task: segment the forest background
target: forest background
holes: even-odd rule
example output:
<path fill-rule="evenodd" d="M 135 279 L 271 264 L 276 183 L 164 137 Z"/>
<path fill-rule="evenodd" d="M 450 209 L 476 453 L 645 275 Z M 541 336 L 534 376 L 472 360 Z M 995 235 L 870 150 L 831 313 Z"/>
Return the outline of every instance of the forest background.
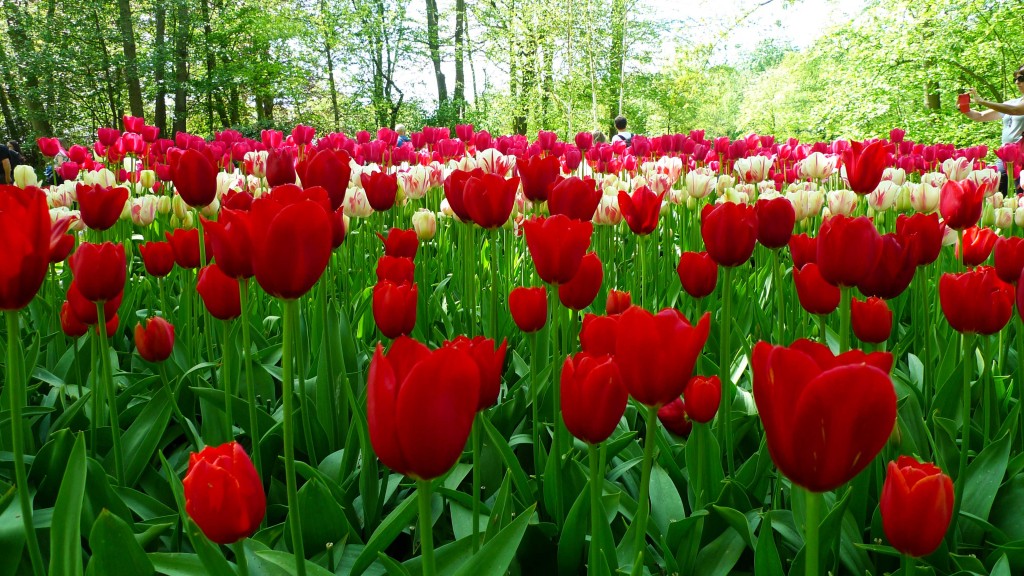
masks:
<path fill-rule="evenodd" d="M 257 139 L 261 128 L 289 129 L 300 121 L 323 132 L 368 130 L 403 123 L 410 127 L 471 123 L 494 134 L 535 134 L 538 129 L 556 130 L 563 139 L 585 130 L 611 131 L 611 118 L 623 112 L 635 132 L 653 135 L 703 129 L 710 135 L 736 136 L 754 132 L 809 141 L 882 136 L 898 126 L 916 141 L 998 145 L 999 125 L 973 123 L 955 111 L 955 95 L 972 85 L 986 98 L 1002 101 L 1017 96 L 1011 75 L 1024 61 L 1024 3 L 1017 0 L 855 0 L 853 14 L 809 36 L 815 39 L 798 46 L 783 33 L 787 19 L 837 5 L 833 0 L 781 0 L 701 2 L 661 0 L 122 0 L 3 0 L 0 15 L 0 138 L 20 140 L 31 161 L 43 161 L 33 150 L 37 136 L 58 136 L 68 143 L 91 141 L 98 126 L 120 126 L 122 115 L 144 116 L 168 138 L 179 130 L 207 136 L 230 127 Z"/>

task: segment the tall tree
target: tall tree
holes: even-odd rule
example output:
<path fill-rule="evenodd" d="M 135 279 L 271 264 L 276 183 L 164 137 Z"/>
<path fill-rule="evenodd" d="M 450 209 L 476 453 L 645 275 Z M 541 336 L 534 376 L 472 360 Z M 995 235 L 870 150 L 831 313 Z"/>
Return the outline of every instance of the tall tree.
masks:
<path fill-rule="evenodd" d="M 453 96 L 454 112 L 457 118 L 461 120 L 464 116 L 466 103 L 465 90 L 464 57 L 466 18 L 466 7 L 465 0 L 456 0 L 456 21 L 454 33 L 455 75 L 455 83 Z"/>
<path fill-rule="evenodd" d="M 154 81 L 155 87 L 154 118 L 154 124 L 165 136 L 167 133 L 166 100 L 167 91 L 165 78 L 166 68 L 166 7 L 165 0 L 155 0 L 155 34 L 153 50 Z"/>
<path fill-rule="evenodd" d="M 140 117 L 144 116 L 142 93 L 137 61 L 137 54 L 130 0 L 117 0 L 119 12 L 118 23 L 120 30 L 125 64 L 124 71 L 129 97 L 129 108 L 133 116 Z"/>
<path fill-rule="evenodd" d="M 33 48 L 34 44 L 29 37 L 28 25 L 26 21 L 25 6 L 21 0 L 4 0 L 3 4 L 6 8 L 7 29 L 15 60 L 18 64 L 17 68 L 23 77 L 28 120 L 34 133 L 39 135 L 50 136 L 53 132 L 47 111 L 43 104 L 43 89 L 40 85 L 40 77 L 39 70 L 36 65 L 36 54 Z M 13 137 L 21 137 L 21 134 L 14 134 Z"/>
<path fill-rule="evenodd" d="M 448 95 L 445 76 L 442 71 L 442 59 L 440 50 L 439 29 L 438 8 L 436 0 L 425 0 L 426 4 L 428 47 L 431 61 L 433 65 L 435 76 L 438 95 L 438 111 L 448 110 Z"/>
<path fill-rule="evenodd" d="M 187 132 L 187 126 L 188 84 L 189 80 L 188 63 L 188 47 L 191 30 L 189 9 L 187 0 L 175 0 L 176 6 L 174 41 L 175 96 L 173 132 Z"/>

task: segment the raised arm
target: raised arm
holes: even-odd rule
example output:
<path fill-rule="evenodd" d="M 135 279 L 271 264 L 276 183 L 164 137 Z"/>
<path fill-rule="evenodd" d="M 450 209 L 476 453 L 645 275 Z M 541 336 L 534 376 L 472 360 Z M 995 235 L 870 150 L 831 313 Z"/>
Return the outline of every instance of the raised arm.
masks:
<path fill-rule="evenodd" d="M 970 92 L 972 101 L 993 111 L 1008 115 L 1024 115 L 1024 101 L 1017 104 L 1010 104 L 988 101 L 982 98 L 977 94 L 976 90 L 972 88 Z"/>

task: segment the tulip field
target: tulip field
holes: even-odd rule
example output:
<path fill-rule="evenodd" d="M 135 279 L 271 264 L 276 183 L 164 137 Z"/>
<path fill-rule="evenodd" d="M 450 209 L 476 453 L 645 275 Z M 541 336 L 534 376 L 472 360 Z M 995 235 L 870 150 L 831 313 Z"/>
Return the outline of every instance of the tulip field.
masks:
<path fill-rule="evenodd" d="M 495 136 L 469 125 L 422 129 L 401 143 L 393 131 L 321 134 L 301 124 L 288 134 L 267 130 L 257 142 L 229 129 L 210 140 L 180 132 L 167 140 L 140 118 L 124 117 L 125 131 L 100 129 L 96 140 L 64 148 L 57 140 L 39 139 L 45 156 L 67 156 L 49 180 L 18 166 L 15 186 L 0 186 L 0 304 L 5 355 L 0 409 L 0 575 L 613 575 L 1023 574 L 1024 570 L 1024 336 L 1024 199 L 1015 194 L 1024 150 L 912 142 L 901 129 L 868 141 L 801 142 L 757 134 L 732 140 L 697 131 L 605 144 L 580 135 Z"/>

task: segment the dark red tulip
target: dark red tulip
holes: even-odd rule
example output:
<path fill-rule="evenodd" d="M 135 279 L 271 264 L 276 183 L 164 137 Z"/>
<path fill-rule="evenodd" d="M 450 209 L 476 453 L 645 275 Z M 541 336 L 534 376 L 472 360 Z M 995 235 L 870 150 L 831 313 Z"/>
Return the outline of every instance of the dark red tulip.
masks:
<path fill-rule="evenodd" d="M 721 382 L 718 376 L 695 376 L 690 379 L 684 392 L 685 409 L 690 420 L 704 424 L 711 422 L 714 418 L 719 408 L 721 397 Z"/>
<path fill-rule="evenodd" d="M 976 224 L 981 216 L 985 197 L 988 185 L 984 183 L 979 186 L 973 180 L 966 180 L 959 182 L 949 180 L 943 186 L 940 193 L 940 212 L 946 226 L 958 230 L 963 230 Z"/>
<path fill-rule="evenodd" d="M 218 266 L 226 275 L 238 279 L 250 278 L 254 275 L 251 250 L 253 232 L 250 225 L 249 213 L 223 208 L 217 221 L 202 220 L 205 232 L 205 238 L 209 239 L 213 255 Z"/>
<path fill-rule="evenodd" d="M 296 175 L 294 163 L 294 157 L 291 152 L 284 149 L 270 149 L 266 163 L 266 178 L 270 187 L 287 184 L 295 184 L 296 180 Z"/>
<path fill-rule="evenodd" d="M 810 237 L 806 234 L 798 234 L 791 236 L 788 242 L 795 270 L 801 268 L 808 263 L 816 263 L 817 259 L 817 247 L 818 241 L 816 237 Z"/>
<path fill-rule="evenodd" d="M 491 229 L 503 226 L 508 220 L 514 207 L 515 197 L 519 184 L 519 178 L 512 178 L 507 180 L 501 176 L 493 174 L 487 174 L 476 177 L 472 177 L 465 184 L 463 200 L 472 221 L 486 229 Z"/>
<path fill-rule="evenodd" d="M 446 197 L 452 210 L 460 221 L 466 223 L 473 221 L 464 200 L 466 184 L 470 178 L 484 176 L 483 170 L 478 168 L 471 171 L 454 170 L 443 182 L 443 189 Z"/>
<path fill-rule="evenodd" d="M 165 236 L 173 251 L 175 263 L 181 268 L 194 269 L 200 266 L 199 229 L 177 229 L 172 232 L 166 232 Z M 213 257 L 213 251 L 210 236 L 204 236 L 206 262 L 209 263 Z"/>
<path fill-rule="evenodd" d="M 370 206 L 376 211 L 381 212 L 391 209 L 395 204 L 397 197 L 398 187 L 397 174 L 387 174 L 375 171 L 373 172 L 360 174 L 360 180 Z"/>
<path fill-rule="evenodd" d="M 725 202 L 718 205 L 706 205 L 702 212 L 701 225 L 701 234 L 708 254 L 717 264 L 727 267 L 734 267 L 746 263 L 752 254 L 757 238 L 758 224 L 756 212 L 752 206 L 730 202 Z"/>
<path fill-rule="evenodd" d="M 622 381 L 617 365 L 611 356 L 592 356 L 584 351 L 567 358 L 563 364 L 560 381 L 560 390 L 562 417 L 569 432 L 579 439 L 591 444 L 597 444 L 604 441 L 612 434 L 625 411 L 628 398 L 628 393 Z"/>
<path fill-rule="evenodd" d="M 547 315 L 547 290 L 543 287 L 530 288 L 526 287 L 515 287 L 509 295 L 509 308 L 511 316 L 519 329 L 527 334 L 538 331 L 546 325 Z"/>
<path fill-rule="evenodd" d="M 579 132 L 575 137 L 575 142 L 577 147 L 583 152 L 585 152 L 591 148 L 593 144 L 593 133 L 589 132 Z"/>
<path fill-rule="evenodd" d="M 102 127 L 97 130 L 98 141 L 105 147 L 109 147 L 117 142 L 121 135 L 120 131 L 115 128 L 110 128 Z"/>
<path fill-rule="evenodd" d="M 69 262 L 79 291 L 88 300 L 94 302 L 104 302 L 115 299 L 123 290 L 126 278 L 126 267 L 124 245 L 106 242 L 102 244 L 83 243 L 70 258 Z"/>
<path fill-rule="evenodd" d="M 72 310 L 69 302 L 65 301 L 62 305 L 60 311 L 60 317 L 61 327 L 64 334 L 70 338 L 78 338 L 84 335 L 88 332 L 88 325 L 81 321 Z"/>
<path fill-rule="evenodd" d="M 954 488 L 952 480 L 933 464 L 919 462 L 910 456 L 900 456 L 897 461 L 888 463 L 887 475 L 880 496 L 879 507 L 884 531 L 890 544 L 903 554 L 915 557 L 927 556 L 936 551 L 942 543 L 951 522 L 954 506 Z"/>
<path fill-rule="evenodd" d="M 625 384 L 630 393 L 638 402 L 650 406 L 663 406 L 682 394 L 692 374 L 692 370 L 708 336 L 710 324 L 710 314 L 706 312 L 695 327 L 676 309 L 664 309 L 656 315 L 635 306 L 622 313 L 618 320 L 615 359 Z"/>
<path fill-rule="evenodd" d="M 65 233 L 71 223 L 71 218 L 63 218 L 53 223 L 51 230 L 49 264 L 56 264 L 65 261 L 75 246 L 75 236 L 70 234 Z"/>
<path fill-rule="evenodd" d="M 230 209 L 238 211 L 248 212 L 251 208 L 252 203 L 254 200 L 253 196 L 247 192 L 238 192 L 230 190 L 221 197 L 221 205 L 222 209 Z"/>
<path fill-rule="evenodd" d="M 885 352 L 875 352 L 867 353 L 858 349 L 852 349 L 845 353 L 837 355 L 827 346 L 818 342 L 806 339 L 798 339 L 789 348 L 803 353 L 811 357 L 823 371 L 840 366 L 856 364 L 864 364 L 872 366 L 887 374 L 891 373 L 893 362 L 893 357 L 891 353 Z"/>
<path fill-rule="evenodd" d="M 889 162 L 889 155 L 882 140 L 865 145 L 862 142 L 851 142 L 850 148 L 842 152 L 842 163 L 846 173 L 846 178 L 852 191 L 862 195 L 872 193 L 878 185 Z"/>
<path fill-rule="evenodd" d="M 150 242 L 139 245 L 139 250 L 145 266 L 146 272 L 150 275 L 158 278 L 167 276 L 173 269 L 175 263 L 174 252 L 171 244 L 167 242 Z"/>
<path fill-rule="evenodd" d="M 576 220 L 588 222 L 592 220 L 603 194 L 592 178 L 569 177 L 551 187 L 548 197 L 548 207 L 551 215 L 564 215 Z"/>
<path fill-rule="evenodd" d="M 341 207 L 344 201 L 351 175 L 350 157 L 346 151 L 321 150 L 307 162 L 302 178 L 303 188 L 309 188 L 317 186 L 325 189 L 328 195 L 332 212 Z M 294 183 L 294 172 L 290 181 L 285 174 L 280 177 L 286 181 L 280 183 Z M 269 165 L 268 167 L 268 181 L 269 179 Z M 369 201 L 373 206 L 373 200 Z M 392 206 L 394 201 L 392 196 Z"/>
<path fill-rule="evenodd" d="M 838 286 L 855 286 L 871 273 L 877 263 L 880 253 L 881 238 L 870 219 L 863 217 L 851 218 L 841 215 L 836 215 L 825 220 L 822 224 L 818 235 L 817 252 L 817 263 L 822 277 L 831 284 Z"/>
<path fill-rule="evenodd" d="M 1024 270 L 1024 238 L 1016 237 L 1000 237 L 995 241 L 994 250 L 994 262 L 996 271 L 999 278 L 1008 283 L 1016 283 L 1021 275 L 1021 271 Z"/>
<path fill-rule="evenodd" d="M 386 256 L 381 257 L 378 261 L 376 269 L 377 282 L 388 280 L 397 284 L 414 282 L 415 268 L 414 261 L 410 258 Z"/>
<path fill-rule="evenodd" d="M 141 322 L 136 325 L 134 333 L 135 342 L 139 355 L 147 361 L 155 363 L 164 361 L 171 355 L 174 343 L 174 326 L 160 317 L 153 317 L 146 320 L 145 327 Z"/>
<path fill-rule="evenodd" d="M 418 289 L 416 284 L 404 283 L 398 284 L 386 280 L 377 283 L 373 288 L 372 308 L 374 319 L 378 328 L 386 337 L 394 339 L 402 335 L 409 335 L 415 326 L 416 320 Z"/>
<path fill-rule="evenodd" d="M 888 299 L 896 298 L 906 290 L 913 278 L 916 270 L 916 255 L 911 247 L 904 245 L 896 234 L 884 234 L 879 243 L 879 255 L 876 264 L 870 273 L 863 278 L 858 284 L 859 291 L 866 296 L 873 296 Z"/>
<path fill-rule="evenodd" d="M 954 330 L 963 333 L 994 334 L 1000 331 L 1009 321 L 1014 303 L 1014 289 L 1012 285 L 1001 280 L 994 269 L 990 267 L 981 267 L 961 274 L 943 274 L 939 283 L 939 294 L 941 306 L 947 320 Z"/>
<path fill-rule="evenodd" d="M 47 158 L 53 158 L 60 152 L 61 148 L 60 141 L 56 138 L 51 138 L 41 137 L 36 140 L 40 153 Z"/>
<path fill-rule="evenodd" d="M 658 417 L 664 427 L 672 433 L 683 438 L 687 438 L 690 434 L 692 430 L 692 422 L 687 414 L 685 404 L 682 398 L 678 397 L 662 407 L 658 410 Z"/>
<path fill-rule="evenodd" d="M 266 512 L 266 499 L 261 481 L 249 457 L 236 441 L 215 447 L 208 446 L 198 453 L 190 453 L 188 473 L 182 482 L 186 504 L 186 511 L 210 540 L 219 544 L 231 544 L 250 536 L 258 530 Z"/>
<path fill-rule="evenodd" d="M 103 231 L 111 228 L 118 220 L 129 197 L 129 189 L 121 187 L 104 187 L 100 185 L 89 185 L 78 183 L 75 187 L 82 220 L 90 229 Z"/>
<path fill-rule="evenodd" d="M 620 190 L 618 194 L 618 204 L 623 216 L 632 232 L 638 235 L 647 235 L 654 231 L 657 226 L 664 194 L 656 194 L 645 185 L 636 189 L 631 197 L 627 192 Z"/>
<path fill-rule="evenodd" d="M 557 156 L 534 156 L 527 158 L 517 157 L 516 162 L 518 173 L 522 183 L 523 191 L 526 198 L 534 202 L 542 202 L 548 200 L 548 191 L 555 182 L 560 173 L 560 166 Z"/>
<path fill-rule="evenodd" d="M 608 293 L 606 304 L 605 313 L 609 315 L 619 314 L 623 312 L 631 306 L 631 296 L 629 292 L 612 289 Z"/>
<path fill-rule="evenodd" d="M 67 294 L 67 302 L 72 312 L 79 321 L 87 325 L 95 325 L 98 321 L 98 311 L 95 303 L 85 298 L 78 289 L 76 282 L 73 279 L 69 286 Z M 123 291 L 111 300 L 104 302 L 104 316 L 108 319 L 112 317 L 117 313 L 123 298 Z"/>
<path fill-rule="evenodd" d="M 192 207 L 203 207 L 211 203 L 216 197 L 218 168 L 203 154 L 193 149 L 188 149 L 183 153 L 174 166 L 173 181 L 175 188 L 186 204 Z"/>
<path fill-rule="evenodd" d="M 854 298 L 851 303 L 851 318 L 854 335 L 862 342 L 875 344 L 887 341 L 891 333 L 893 319 L 893 315 L 885 300 L 875 297 L 869 297 L 864 301 Z"/>
<path fill-rule="evenodd" d="M 25 307 L 33 299 L 45 279 L 49 264 L 52 229 L 45 194 L 39 188 L 31 187 L 24 189 L 8 185 L 0 185 L 0 274 L 0 310 L 18 310 Z"/>
<path fill-rule="evenodd" d="M 996 242 L 997 236 L 993 230 L 989 228 L 981 228 L 973 226 L 964 230 L 963 237 L 963 263 L 967 266 L 977 266 L 982 264 L 987 260 L 991 253 Z"/>
<path fill-rule="evenodd" d="M 684 290 L 693 298 L 704 298 L 713 292 L 717 283 L 718 266 L 707 252 L 683 252 L 677 267 L 677 273 Z"/>
<path fill-rule="evenodd" d="M 590 305 L 595 299 L 603 281 L 603 268 L 600 260 L 596 253 L 591 252 L 584 255 L 576 275 L 569 282 L 558 285 L 558 293 L 560 301 L 565 307 L 578 311 L 582 310 Z"/>
<path fill-rule="evenodd" d="M 545 218 L 533 218 L 526 220 L 522 224 L 528 247 L 540 278 L 545 282 L 551 284 L 562 284 L 572 280 L 578 271 L 584 255 L 589 248 L 593 229 L 592 222 L 575 220 L 561 214 Z"/>
<path fill-rule="evenodd" d="M 347 235 L 347 229 L 345 221 L 344 209 L 343 205 L 330 214 L 332 236 L 331 237 L 331 245 L 333 251 L 342 245 Z"/>
<path fill-rule="evenodd" d="M 791 201 L 784 197 L 779 197 L 769 200 L 758 200 L 755 206 L 755 211 L 757 215 L 757 240 L 764 246 L 771 249 L 777 249 L 789 244 L 795 222 L 795 210 Z"/>
<path fill-rule="evenodd" d="M 838 357 L 824 364 L 796 347 L 787 348 L 760 342 L 754 348 L 752 357 L 754 398 L 763 424 L 770 454 L 778 469 L 795 484 L 814 492 L 830 491 L 850 481 L 873 460 L 888 441 L 896 421 L 896 395 L 888 373 L 862 361 L 836 365 Z"/>
<path fill-rule="evenodd" d="M 238 281 L 224 273 L 217 264 L 210 264 L 199 271 L 196 288 L 210 314 L 217 319 L 227 321 L 239 317 L 241 313 L 240 291 Z"/>
<path fill-rule="evenodd" d="M 429 480 L 445 474 L 458 460 L 466 444 L 479 403 L 479 370 L 473 359 L 463 351 L 447 348 L 431 351 L 425 346 L 409 338 L 399 337 L 385 355 L 379 343 L 369 367 L 367 389 L 367 418 L 371 444 L 382 462 L 395 471 L 416 479 Z"/>
<path fill-rule="evenodd" d="M 615 355 L 618 332 L 618 322 L 621 314 L 601 316 L 587 313 L 584 317 L 579 336 L 582 351 L 594 356 Z"/>
<path fill-rule="evenodd" d="M 291 133 L 292 140 L 296 145 L 301 146 L 310 144 L 315 135 L 316 128 L 300 124 L 294 127 Z"/>
<path fill-rule="evenodd" d="M 287 197 L 276 198 L 276 191 L 255 200 L 250 213 L 252 236 L 252 258 L 254 275 L 264 291 L 275 297 L 288 300 L 296 299 L 307 293 L 320 278 L 330 261 L 332 233 L 331 221 L 325 207 L 309 196 L 287 204 Z"/>
<path fill-rule="evenodd" d="M 938 258 L 942 245 L 943 228 L 939 221 L 938 213 L 926 214 L 917 213 L 909 217 L 901 214 L 897 219 L 897 235 L 900 239 L 901 243 L 910 248 L 914 254 L 914 259 L 918 266 L 931 264 Z"/>
<path fill-rule="evenodd" d="M 813 263 L 806 264 L 801 268 L 793 268 L 793 278 L 800 304 L 810 314 L 822 315 L 831 313 L 838 307 L 841 295 L 839 288 L 829 283 L 821 277 L 817 264 Z"/>
<path fill-rule="evenodd" d="M 383 243 L 384 247 L 384 254 L 388 256 L 404 258 L 414 259 L 418 248 L 419 242 L 418 238 L 414 229 L 407 229 L 391 228 L 386 237 L 378 233 L 377 235 Z"/>
<path fill-rule="evenodd" d="M 507 340 L 502 340 L 501 345 L 496 348 L 494 340 L 479 336 L 471 339 L 464 335 L 459 335 L 454 340 L 443 343 L 443 347 L 453 348 L 464 352 L 472 358 L 479 371 L 479 397 L 478 410 L 483 410 L 496 404 L 500 390 L 507 345 Z"/>

